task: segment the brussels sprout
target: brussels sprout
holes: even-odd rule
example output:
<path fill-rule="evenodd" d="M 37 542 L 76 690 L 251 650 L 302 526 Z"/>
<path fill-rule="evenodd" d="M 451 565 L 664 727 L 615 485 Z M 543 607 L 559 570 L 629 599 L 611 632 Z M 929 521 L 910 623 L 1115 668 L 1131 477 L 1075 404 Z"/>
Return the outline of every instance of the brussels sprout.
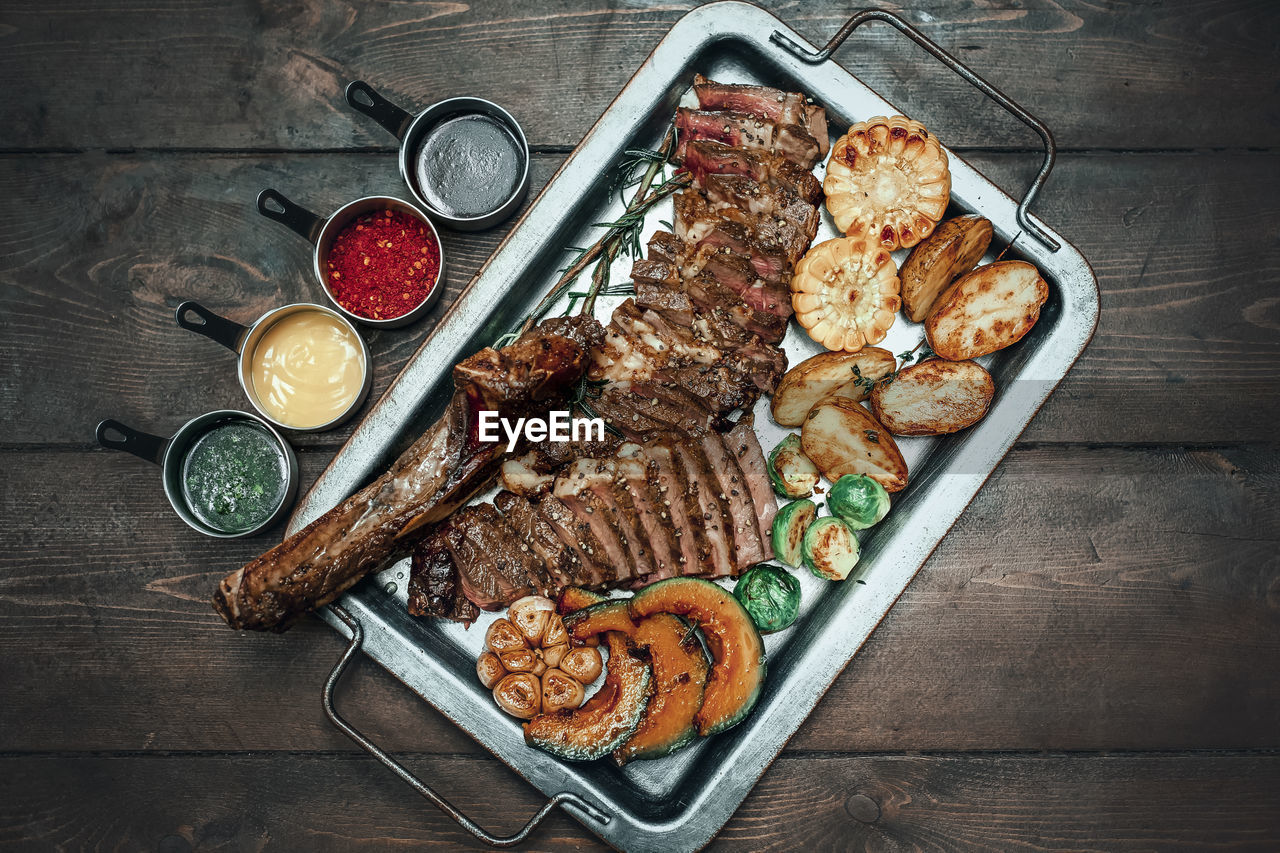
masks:
<path fill-rule="evenodd" d="M 884 487 L 868 476 L 860 474 L 846 474 L 838 479 L 829 491 L 828 506 L 832 514 L 840 518 L 853 529 L 859 530 L 868 528 L 882 520 L 890 509 L 890 498 Z"/>
<path fill-rule="evenodd" d="M 769 453 L 767 470 L 774 489 L 781 496 L 791 498 L 803 498 L 811 495 L 820 478 L 819 471 L 802 451 L 800 438 L 794 434 L 789 434 Z"/>
<path fill-rule="evenodd" d="M 832 516 L 818 518 L 811 524 L 805 534 L 802 547 L 804 562 L 816 576 L 830 580 L 844 580 L 857 564 L 860 552 L 859 542 L 853 531 L 842 519 Z"/>
<path fill-rule="evenodd" d="M 763 564 L 749 569 L 739 579 L 734 588 L 734 595 L 749 613 L 758 630 L 762 633 L 771 633 L 790 627 L 798 616 L 801 594 L 800 585 L 794 576 L 778 566 Z"/>
<path fill-rule="evenodd" d="M 776 558 L 790 566 L 800 566 L 802 561 L 802 542 L 806 530 L 817 514 L 817 507 L 811 500 L 803 499 L 787 504 L 778 510 L 773 522 L 771 532 L 772 547 Z"/>

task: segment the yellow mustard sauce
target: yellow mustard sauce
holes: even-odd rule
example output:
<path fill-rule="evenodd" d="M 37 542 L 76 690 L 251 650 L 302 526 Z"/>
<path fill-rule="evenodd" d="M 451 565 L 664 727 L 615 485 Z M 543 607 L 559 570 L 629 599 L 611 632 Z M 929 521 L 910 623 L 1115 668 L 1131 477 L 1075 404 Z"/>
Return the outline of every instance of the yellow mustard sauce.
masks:
<path fill-rule="evenodd" d="M 302 429 L 313 428 L 332 421 L 344 413 L 360 393 L 366 369 L 363 353 L 355 334 L 335 318 L 321 311 L 307 310 L 287 315 L 273 323 L 257 342 L 250 363 L 254 391 L 264 411 L 273 419 L 286 426 Z"/>

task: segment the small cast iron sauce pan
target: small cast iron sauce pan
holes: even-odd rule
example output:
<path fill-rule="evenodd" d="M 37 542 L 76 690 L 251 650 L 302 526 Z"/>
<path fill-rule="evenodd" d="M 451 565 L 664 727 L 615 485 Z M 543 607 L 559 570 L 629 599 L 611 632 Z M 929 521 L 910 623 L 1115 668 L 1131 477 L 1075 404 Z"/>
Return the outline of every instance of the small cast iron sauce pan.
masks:
<path fill-rule="evenodd" d="M 521 126 L 510 113 L 495 103 L 476 97 L 456 97 L 437 102 L 415 116 L 385 99 L 363 80 L 350 83 L 345 92 L 347 104 L 376 121 L 400 141 L 399 160 L 400 173 L 416 199 L 435 221 L 457 230 L 481 230 L 495 226 L 517 211 L 527 192 L 529 183 L 529 146 Z"/>
<path fill-rule="evenodd" d="M 254 535 L 274 525 L 289 512 L 297 493 L 299 474 L 297 459 L 290 445 L 273 426 L 254 414 L 233 410 L 218 410 L 201 415 L 187 422 L 169 439 L 138 430 L 112 419 L 103 420 L 96 427 L 96 439 L 103 448 L 125 451 L 161 467 L 164 492 L 176 514 L 192 528 L 206 535 L 219 538 L 237 538 Z M 266 520 L 255 526 L 238 532 L 226 532 L 203 522 L 191 509 L 184 494 L 183 483 L 183 464 L 188 452 L 198 439 L 218 426 L 237 421 L 251 424 L 265 431 L 274 442 L 285 463 L 285 483 L 282 497 L 278 506 Z"/>
<path fill-rule="evenodd" d="M 314 273 L 330 302 L 338 312 L 350 320 L 377 328 L 392 328 L 407 325 L 422 317 L 437 303 L 444 288 L 445 261 L 443 245 L 432 222 L 414 205 L 396 198 L 384 196 L 368 196 L 345 204 L 326 219 L 293 202 L 275 189 L 267 188 L 260 193 L 256 202 L 258 211 L 268 218 L 282 223 L 314 245 Z M 334 240 L 348 223 L 368 213 L 388 209 L 403 213 L 425 224 L 439 251 L 439 267 L 436 280 L 422 302 L 405 314 L 390 319 L 374 319 L 361 316 L 346 309 L 334 296 L 330 289 L 326 272 L 329 255 Z"/>
<path fill-rule="evenodd" d="M 244 393 L 260 416 L 275 426 L 297 432 L 318 432 L 334 428 L 347 420 L 358 410 L 367 396 L 372 384 L 372 363 L 368 346 L 353 325 L 341 315 L 325 306 L 307 303 L 295 303 L 268 311 L 249 327 L 223 317 L 193 301 L 184 301 L 175 310 L 175 320 L 180 327 L 207 337 L 237 354 L 237 375 Z M 318 311 L 329 315 L 349 330 L 360 346 L 363 378 L 361 387 L 346 409 L 330 421 L 309 427 L 301 427 L 281 422 L 270 415 L 263 406 L 253 382 L 253 358 L 258 343 L 275 322 L 292 314 L 310 311 Z"/>

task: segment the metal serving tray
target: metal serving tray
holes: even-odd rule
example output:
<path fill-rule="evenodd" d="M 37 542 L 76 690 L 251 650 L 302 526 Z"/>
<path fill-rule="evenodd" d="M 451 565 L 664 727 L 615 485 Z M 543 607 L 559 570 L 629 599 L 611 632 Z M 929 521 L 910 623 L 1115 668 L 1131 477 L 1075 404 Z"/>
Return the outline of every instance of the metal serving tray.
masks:
<path fill-rule="evenodd" d="M 802 38 L 770 13 L 742 2 L 719 2 L 687 13 L 659 44 L 453 306 L 300 504 L 289 529 L 294 531 L 382 472 L 440 413 L 451 395 L 450 368 L 517 325 L 549 289 L 567 260 L 566 246 L 589 245 L 599 233 L 591 223 L 613 220 L 623 207 L 609 179 L 628 147 L 656 147 L 697 71 L 725 82 L 754 82 L 805 93 L 826 107 L 832 128 L 842 130 L 858 119 L 900 112 L 828 57 L 853 28 L 870 19 L 892 24 L 1040 132 L 1047 146 L 1045 165 L 1021 206 L 951 152 L 952 211 L 981 213 L 995 224 L 994 252 L 1016 238 L 1010 254 L 1038 265 L 1052 292 L 1033 331 L 1019 344 L 983 360 L 995 379 L 997 395 L 986 419 L 954 437 L 901 439 L 912 480 L 885 521 L 862 536 L 861 584 L 823 582 L 801 573 L 804 607 L 795 627 L 766 638 L 768 674 L 763 696 L 745 723 L 666 758 L 617 768 L 608 762 L 569 764 L 525 745 L 519 723 L 498 709 L 473 670 L 490 614 L 468 630 L 457 624 L 413 618 L 406 612 L 407 560 L 360 584 L 321 616 L 353 641 L 325 688 L 326 709 L 339 727 L 483 841 L 504 845 L 519 842 L 553 808 L 561 806 L 593 832 L 618 849 L 675 851 L 702 848 L 719 830 L 893 604 L 1091 338 L 1098 314 L 1097 281 L 1081 254 L 1027 215 L 1026 207 L 1053 165 L 1052 139 L 1045 128 L 893 14 L 872 10 L 853 17 L 824 51 L 810 51 Z M 360 648 L 552 799 L 518 834 L 500 839 L 477 827 L 346 723 L 332 707 L 332 686 Z M 913 348 L 923 330 L 900 317 L 883 346 L 896 353 Z M 792 365 L 819 349 L 794 323 L 784 343 Z M 761 444 L 768 449 L 787 432 L 773 424 L 764 399 L 755 416 Z M 650 214 L 644 237 L 672 216 L 669 202 Z M 597 313 L 605 320 L 620 299 L 601 299 Z M 614 282 L 627 279 L 629 259 L 612 271 Z M 817 240 L 837 235 L 828 217 Z"/>

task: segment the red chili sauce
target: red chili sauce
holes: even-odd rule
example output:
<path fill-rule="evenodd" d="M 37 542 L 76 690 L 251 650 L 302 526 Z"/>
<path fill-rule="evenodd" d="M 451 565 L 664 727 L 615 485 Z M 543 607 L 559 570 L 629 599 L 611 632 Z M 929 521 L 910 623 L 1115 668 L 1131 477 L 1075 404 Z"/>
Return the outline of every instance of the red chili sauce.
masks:
<path fill-rule="evenodd" d="M 437 283 L 440 267 L 440 247 L 429 227 L 418 219 L 405 213 L 386 209 L 361 216 L 348 223 L 334 238 L 327 261 L 329 290 L 343 308 L 360 317 L 377 320 L 389 320 L 405 315 L 422 303 Z"/>

